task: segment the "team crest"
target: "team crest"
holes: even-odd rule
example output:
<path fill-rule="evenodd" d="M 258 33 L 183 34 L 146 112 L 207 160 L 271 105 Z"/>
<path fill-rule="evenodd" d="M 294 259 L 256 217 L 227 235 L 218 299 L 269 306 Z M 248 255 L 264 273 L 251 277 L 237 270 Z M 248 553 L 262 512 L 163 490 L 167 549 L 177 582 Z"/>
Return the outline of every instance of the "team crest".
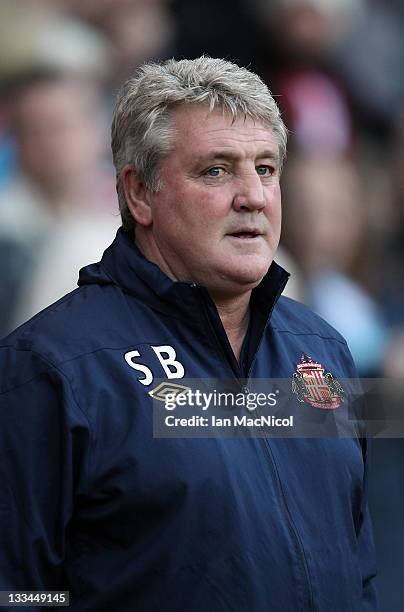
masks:
<path fill-rule="evenodd" d="M 297 366 L 292 378 L 292 391 L 296 395 L 299 402 L 305 402 L 316 408 L 331 410 L 338 408 L 343 401 L 344 391 L 339 381 L 329 372 L 325 372 L 324 366 L 312 360 L 312 358 L 303 353 L 300 362 Z"/>

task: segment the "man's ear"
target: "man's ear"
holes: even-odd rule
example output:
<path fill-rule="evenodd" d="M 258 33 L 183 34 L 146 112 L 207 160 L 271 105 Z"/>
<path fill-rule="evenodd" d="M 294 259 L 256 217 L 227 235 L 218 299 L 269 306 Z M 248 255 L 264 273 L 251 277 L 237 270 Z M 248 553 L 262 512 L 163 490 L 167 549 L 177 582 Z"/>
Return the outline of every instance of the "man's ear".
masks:
<path fill-rule="evenodd" d="M 133 165 L 128 164 L 124 166 L 121 172 L 120 177 L 128 206 L 131 213 L 137 225 L 140 225 L 146 227 L 151 225 L 152 221 L 152 212 L 148 196 L 150 192 L 145 185 L 143 181 L 140 180 Z"/>

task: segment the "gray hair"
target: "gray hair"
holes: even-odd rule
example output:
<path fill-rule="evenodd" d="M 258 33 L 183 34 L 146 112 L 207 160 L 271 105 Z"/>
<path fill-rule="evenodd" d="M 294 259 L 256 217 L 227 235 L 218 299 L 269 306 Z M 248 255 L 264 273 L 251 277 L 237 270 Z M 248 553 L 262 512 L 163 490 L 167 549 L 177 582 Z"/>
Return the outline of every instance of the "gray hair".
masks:
<path fill-rule="evenodd" d="M 286 153 L 287 131 L 275 101 L 265 83 L 254 73 L 229 61 L 203 56 L 193 60 L 169 60 L 162 63 L 147 63 L 139 67 L 135 75 L 126 81 L 118 95 L 112 123 L 112 153 L 117 175 L 117 193 L 124 230 L 133 230 L 135 223 L 127 204 L 120 174 L 125 165 L 131 164 L 148 189 L 157 193 L 162 186 L 159 180 L 158 171 L 160 162 L 173 146 L 175 135 L 171 120 L 171 110 L 182 104 L 206 104 L 211 111 L 218 106 L 232 115 L 233 119 L 239 116 L 250 117 L 261 122 L 273 130 L 279 144 L 279 153 L 281 165 Z"/>

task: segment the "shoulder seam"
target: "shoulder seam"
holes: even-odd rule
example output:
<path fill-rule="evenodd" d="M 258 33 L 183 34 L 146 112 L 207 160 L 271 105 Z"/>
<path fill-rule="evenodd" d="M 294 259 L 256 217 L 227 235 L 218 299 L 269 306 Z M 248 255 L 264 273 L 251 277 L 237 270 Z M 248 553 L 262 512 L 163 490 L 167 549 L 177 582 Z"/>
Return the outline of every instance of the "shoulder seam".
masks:
<path fill-rule="evenodd" d="M 273 327 L 273 330 L 277 332 L 278 333 L 285 333 L 290 334 L 296 336 L 315 336 L 324 340 L 329 340 L 337 342 L 342 345 L 347 346 L 347 344 L 345 340 L 341 338 L 338 338 L 334 336 L 324 336 L 315 332 L 295 332 L 288 330 L 284 330 Z"/>
<path fill-rule="evenodd" d="M 13 345 L 0 344 L 0 349 L 4 348 L 22 352 L 28 352 L 38 356 L 39 358 L 50 366 L 58 370 L 68 379 L 66 374 L 61 370 L 59 370 L 59 366 L 62 366 L 82 357 L 86 356 L 105 350 L 116 351 L 129 349 L 135 346 L 144 345 L 150 346 L 157 343 L 157 341 L 142 340 L 142 341 L 136 343 L 132 342 L 126 345 L 113 347 L 109 346 L 102 346 L 90 351 L 83 352 L 55 363 L 50 361 L 41 353 L 29 348 L 19 348 Z M 27 383 L 36 378 L 36 376 L 10 389 L 11 390 Z M 158 342 L 168 342 L 172 341 L 172 337 L 168 337 L 167 339 L 159 340 Z"/>
<path fill-rule="evenodd" d="M 48 367 L 48 371 L 54 369 L 60 373 L 67 382 L 69 387 L 72 394 L 72 397 L 78 409 L 84 416 L 88 424 L 91 432 L 91 424 L 86 413 L 82 409 L 76 397 L 69 378 L 66 373 L 57 366 L 63 364 L 63 362 L 57 365 L 53 363 L 40 353 L 34 350 L 30 349 L 19 349 L 15 347 L 7 345 L 1 345 L 0 348 L 8 348 L 17 351 L 28 352 L 39 357 Z M 24 386 L 29 383 L 41 376 L 45 372 L 42 372 L 30 378 L 22 383 L 6 389 L 1 391 L 0 395 L 4 395 L 14 390 Z"/>
<path fill-rule="evenodd" d="M 87 486 L 90 486 L 91 459 L 94 452 L 95 434 L 88 416 L 81 407 L 75 394 L 70 380 L 66 373 L 57 366 L 51 362 L 45 357 L 36 351 L 28 349 L 17 349 L 14 347 L 4 345 L 0 348 L 11 348 L 15 350 L 23 350 L 38 356 L 43 362 L 49 366 L 45 373 L 53 369 L 57 371 L 63 378 L 66 381 L 71 393 L 74 404 L 79 412 L 79 413 L 83 415 L 88 426 L 90 435 L 90 444 L 87 465 Z M 22 387 L 40 377 L 44 372 L 43 372 L 20 384 L 0 392 L 1 397 L 14 390 Z"/>

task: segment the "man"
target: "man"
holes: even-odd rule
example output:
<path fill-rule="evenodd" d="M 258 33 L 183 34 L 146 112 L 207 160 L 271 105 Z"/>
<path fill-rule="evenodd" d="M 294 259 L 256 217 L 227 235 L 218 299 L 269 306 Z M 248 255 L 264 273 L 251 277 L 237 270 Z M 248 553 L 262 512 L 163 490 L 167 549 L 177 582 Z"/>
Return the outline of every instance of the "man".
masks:
<path fill-rule="evenodd" d="M 115 199 L 113 178 L 103 165 L 106 151 L 101 97 L 98 88 L 91 79 L 56 68 L 39 67 L 15 78 L 8 91 L 8 102 L 10 125 L 15 141 L 19 171 L 0 192 L 0 250 L 11 248 L 27 263 L 19 269 L 1 261 L 2 278 L 10 279 L 7 284 L 15 287 L 14 295 L 0 300 L 0 308 L 4 313 L 4 323 L 0 330 L 2 336 L 75 287 L 78 268 L 90 261 L 97 261 L 116 231 L 117 225 L 113 210 Z M 74 248 L 66 249 L 67 241 L 76 243 Z M 84 233 L 87 238 L 86 244 L 82 239 Z"/>
<path fill-rule="evenodd" d="M 272 261 L 278 245 L 281 221 L 280 172 L 286 146 L 286 131 L 269 90 L 256 75 L 227 61 L 205 58 L 144 65 L 124 87 L 118 100 L 111 132 L 123 227 L 99 263 L 81 270 L 78 289 L 50 307 L 8 337 L 2 344 L 1 511 L 1 589 L 69 589 L 72 610 L 171 611 L 337 612 L 375 610 L 373 552 L 365 494 L 366 443 L 358 439 L 224 438 L 153 438 L 153 395 L 159 378 L 177 384 L 187 378 L 229 379 L 244 390 L 254 378 L 293 378 L 304 352 L 303 366 L 322 364 L 340 379 L 355 375 L 345 341 L 329 326 L 304 307 L 280 295 L 288 275 Z M 302 410 L 317 410 L 307 402 Z"/>

